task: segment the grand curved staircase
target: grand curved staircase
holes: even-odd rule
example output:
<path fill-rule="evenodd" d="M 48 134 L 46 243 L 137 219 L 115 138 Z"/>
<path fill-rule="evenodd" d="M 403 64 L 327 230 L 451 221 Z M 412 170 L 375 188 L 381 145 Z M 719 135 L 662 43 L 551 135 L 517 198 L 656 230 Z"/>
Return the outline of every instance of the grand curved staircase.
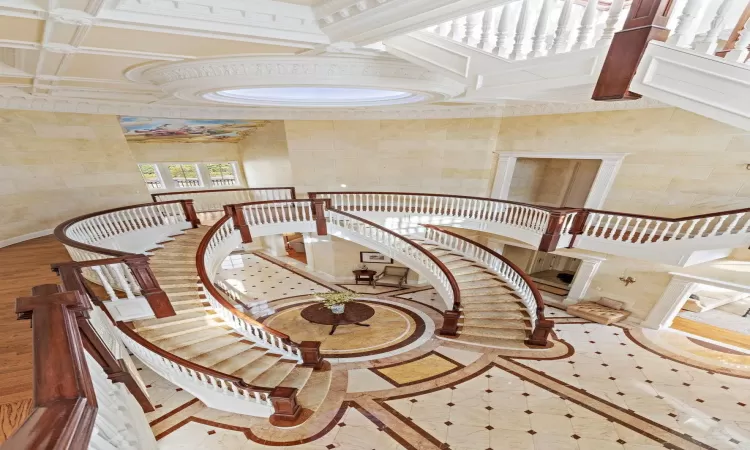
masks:
<path fill-rule="evenodd" d="M 489 231 L 510 236 L 549 252 L 557 248 L 602 245 L 609 253 L 651 255 L 669 250 L 684 256 L 711 248 L 746 247 L 750 242 L 750 209 L 676 219 L 629 215 L 616 212 L 546 208 L 486 198 L 429 194 L 395 193 L 310 193 L 310 199 L 297 199 L 291 187 L 243 192 L 228 189 L 226 204 L 221 200 L 222 191 L 189 194 L 196 200 L 161 194 L 161 201 L 89 214 L 62 223 L 55 232 L 75 262 L 53 265 L 70 297 L 61 297 L 63 304 L 72 305 L 80 333 L 69 335 L 80 340 L 106 374 L 115 373 L 146 412 L 151 407 L 137 375 L 127 362 L 130 352 L 157 373 L 187 391 L 212 408 L 268 418 L 276 425 L 293 426 L 312 416 L 327 396 L 331 375 L 320 355 L 320 342 L 293 342 L 288 335 L 267 327 L 248 314 L 216 277 L 222 262 L 234 249 L 259 237 L 294 231 L 336 236 L 366 246 L 397 260 L 425 277 L 446 304 L 440 337 L 475 345 L 508 348 L 544 348 L 554 324 L 545 318 L 542 297 L 533 282 L 521 269 L 495 251 L 445 228 L 449 226 Z M 200 217 L 217 221 L 210 227 L 200 225 Z M 39 290 L 40 295 L 55 295 L 51 290 Z M 230 203 L 238 198 L 251 201 Z"/>

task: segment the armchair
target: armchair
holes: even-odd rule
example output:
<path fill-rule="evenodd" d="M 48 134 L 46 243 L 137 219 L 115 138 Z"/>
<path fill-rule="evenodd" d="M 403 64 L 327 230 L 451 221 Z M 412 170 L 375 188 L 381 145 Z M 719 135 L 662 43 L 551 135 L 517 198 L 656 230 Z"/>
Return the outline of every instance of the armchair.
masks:
<path fill-rule="evenodd" d="M 385 266 L 384 271 L 374 276 L 372 285 L 395 285 L 401 288 L 406 283 L 407 277 L 410 269 L 396 266 Z"/>

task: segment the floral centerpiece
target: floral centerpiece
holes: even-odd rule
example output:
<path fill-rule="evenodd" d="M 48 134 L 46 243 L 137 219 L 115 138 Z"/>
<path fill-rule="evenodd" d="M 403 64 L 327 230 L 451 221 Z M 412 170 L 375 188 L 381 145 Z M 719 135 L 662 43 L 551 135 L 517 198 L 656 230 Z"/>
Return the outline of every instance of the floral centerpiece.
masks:
<path fill-rule="evenodd" d="M 331 310 L 335 314 L 342 314 L 347 303 L 354 301 L 356 294 L 349 292 L 330 292 L 317 294 L 317 295 L 322 298 L 321 302 L 323 306 Z"/>

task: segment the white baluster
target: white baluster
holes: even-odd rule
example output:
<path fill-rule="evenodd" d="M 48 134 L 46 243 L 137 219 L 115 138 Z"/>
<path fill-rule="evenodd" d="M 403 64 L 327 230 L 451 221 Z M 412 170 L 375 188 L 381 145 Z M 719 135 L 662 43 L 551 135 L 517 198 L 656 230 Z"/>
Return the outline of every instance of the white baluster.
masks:
<path fill-rule="evenodd" d="M 728 52 L 725 58 L 731 61 L 735 61 L 741 63 L 746 63 L 749 53 L 748 48 L 750 45 L 750 18 L 748 18 L 744 25 L 743 29 L 741 30 L 737 41 L 735 44 L 734 49 Z"/>
<path fill-rule="evenodd" d="M 510 59 L 517 60 L 525 60 L 528 52 L 529 40 L 531 36 L 532 13 L 531 8 L 531 0 L 521 0 L 522 2 L 521 10 L 518 18 L 514 45 L 512 53 L 510 55 Z"/>
<path fill-rule="evenodd" d="M 482 35 L 478 47 L 487 52 L 492 52 L 495 43 L 497 39 L 496 29 L 494 25 L 495 11 L 492 9 L 487 9 L 484 13 L 482 24 Z"/>
<path fill-rule="evenodd" d="M 541 11 L 538 18 L 533 40 L 532 51 L 530 55 L 531 58 L 541 57 L 547 55 L 547 28 L 553 4 L 555 0 L 542 0 L 543 2 Z"/>
<path fill-rule="evenodd" d="M 695 28 L 694 24 L 703 4 L 703 0 L 687 0 L 683 9 L 677 20 L 678 21 L 673 34 L 667 39 L 667 43 L 677 46 L 677 47 L 690 48 L 694 37 Z"/>
<path fill-rule="evenodd" d="M 595 0 L 588 1 L 582 17 L 578 35 L 576 41 L 573 46 L 573 50 L 580 50 L 590 48 L 595 29 L 595 22 L 597 15 L 597 1 Z"/>
<path fill-rule="evenodd" d="M 601 37 L 596 45 L 600 47 L 608 46 L 611 42 L 616 31 L 616 28 L 623 10 L 624 4 L 624 0 L 613 0 L 609 11 Z"/>
<path fill-rule="evenodd" d="M 699 52 L 711 55 L 715 53 L 718 44 L 719 34 L 724 30 L 727 13 L 734 1 L 735 0 L 723 0 L 718 8 L 714 17 L 710 25 L 709 31 L 701 36 L 696 38 L 693 48 Z"/>
<path fill-rule="evenodd" d="M 92 269 L 100 279 L 101 283 L 110 299 L 111 300 L 117 300 L 117 296 L 114 290 L 108 280 L 104 275 L 102 271 L 101 266 L 93 266 Z"/>
<path fill-rule="evenodd" d="M 450 36 L 452 40 L 458 41 L 462 41 L 462 40 L 466 34 L 466 17 L 462 17 L 453 20 L 451 24 L 451 29 Z"/>
<path fill-rule="evenodd" d="M 442 37 L 448 37 L 450 33 L 451 29 L 451 22 L 449 21 L 443 23 L 439 25 L 437 30 L 437 34 Z"/>
<path fill-rule="evenodd" d="M 481 31 L 483 12 L 478 12 L 467 16 L 467 28 L 466 33 L 463 39 L 463 43 L 473 47 L 477 46 L 480 40 L 482 29 Z"/>

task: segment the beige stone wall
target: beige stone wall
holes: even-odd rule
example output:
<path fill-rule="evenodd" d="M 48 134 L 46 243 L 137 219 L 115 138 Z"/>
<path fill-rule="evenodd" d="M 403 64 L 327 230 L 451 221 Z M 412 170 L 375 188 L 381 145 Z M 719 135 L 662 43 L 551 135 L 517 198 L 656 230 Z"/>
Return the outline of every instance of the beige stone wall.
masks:
<path fill-rule="evenodd" d="M 677 108 L 666 108 L 556 115 L 503 118 L 497 144 L 498 152 L 534 152 L 557 153 L 581 152 L 594 153 L 630 153 L 625 159 L 604 205 L 605 209 L 673 217 L 746 207 L 750 206 L 750 177 L 746 167 L 750 159 L 750 133 Z"/>
<path fill-rule="evenodd" d="M 360 261 L 360 252 L 372 252 L 373 250 L 353 242 L 338 238 L 332 237 L 330 241 L 324 241 L 312 244 L 314 264 L 316 271 L 330 275 L 338 280 L 349 281 L 353 282 L 353 277 L 352 270 L 359 268 L 362 264 Z M 405 267 L 401 264 L 395 261 L 393 264 L 379 264 L 367 263 L 368 268 L 376 271 L 380 273 L 386 265 L 391 265 L 401 267 Z M 408 283 L 417 283 L 418 274 L 411 270 L 408 277 Z"/>
<path fill-rule="evenodd" d="M 367 190 L 451 193 L 481 196 L 489 195 L 491 177 L 494 172 L 494 151 L 500 119 L 484 119 L 351 121 L 285 121 L 289 153 L 294 183 L 300 192 L 320 190 L 341 190 L 340 184 L 346 184 L 348 190 Z"/>
<path fill-rule="evenodd" d="M 117 117 L 113 116 L 0 110 L 0 209 L 4 212 L 0 218 L 0 244 L 16 237 L 51 229 L 63 221 L 75 216 L 95 211 L 151 201 L 136 165 L 136 161 L 123 136 Z"/>
<path fill-rule="evenodd" d="M 212 162 L 241 161 L 239 145 L 236 143 L 128 143 L 137 162 L 142 163 L 175 162 Z"/>
<path fill-rule="evenodd" d="M 246 175 L 249 187 L 270 187 L 289 186 L 293 185 L 291 164 L 287 144 L 284 121 L 272 121 L 242 140 L 238 145 L 244 171 Z"/>

